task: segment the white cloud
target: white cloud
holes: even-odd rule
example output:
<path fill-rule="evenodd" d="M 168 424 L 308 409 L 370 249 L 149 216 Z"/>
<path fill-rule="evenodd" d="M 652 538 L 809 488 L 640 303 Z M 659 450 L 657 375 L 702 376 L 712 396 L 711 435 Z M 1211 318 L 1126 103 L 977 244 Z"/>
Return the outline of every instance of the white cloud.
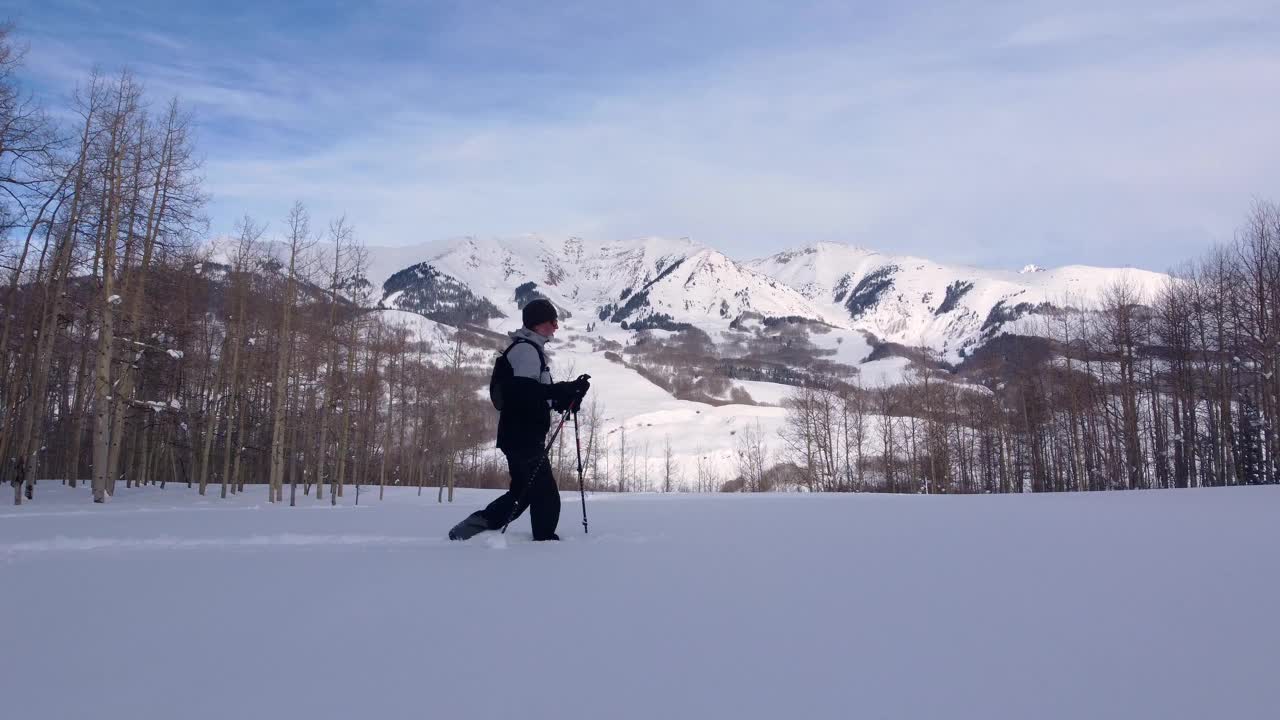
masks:
<path fill-rule="evenodd" d="M 533 68 L 455 76 L 447 66 L 380 61 L 361 53 L 274 61 L 241 53 L 150 63 L 139 68 L 154 93 L 180 93 L 196 106 L 212 137 L 206 171 L 222 230 L 245 211 L 274 222 L 297 197 L 307 201 L 317 219 L 346 213 L 370 244 L 406 244 L 453 234 L 506 234 L 534 231 L 620 236 L 646 234 L 689 235 L 744 257 L 771 252 L 786 244 L 831 238 L 951 260 L 1011 265 L 1080 261 L 1142 264 L 1157 269 L 1198 252 L 1213 237 L 1226 238 L 1253 196 L 1280 188 L 1280 97 L 1266 90 L 1280 74 L 1275 18 L 1265 15 L 1267 2 L 1155 3 L 1022 4 L 983 11 L 920 7 L 885 31 L 725 52 L 647 73 L 635 68 L 607 86 Z M 458 29 L 445 45 L 525 43 L 530 57 L 555 51 L 556 22 L 519 26 L 517 17 L 489 12 Z M 596 38 L 586 45 L 597 52 L 608 43 Z"/>

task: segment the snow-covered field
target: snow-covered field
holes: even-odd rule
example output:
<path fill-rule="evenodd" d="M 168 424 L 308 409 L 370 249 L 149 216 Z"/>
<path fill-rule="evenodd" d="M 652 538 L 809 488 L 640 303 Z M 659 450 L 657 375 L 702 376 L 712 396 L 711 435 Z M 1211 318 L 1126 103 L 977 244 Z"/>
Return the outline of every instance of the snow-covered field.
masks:
<path fill-rule="evenodd" d="M 491 533 L 460 544 L 442 539 L 448 527 L 493 494 L 464 491 L 452 506 L 400 489 L 335 508 L 306 499 L 299 508 L 267 506 L 262 487 L 235 499 L 200 498 L 183 486 L 123 490 L 106 507 L 89 504 L 87 493 L 45 482 L 33 504 L 0 509 L 0 583 L 8 610 L 0 627 L 0 718 L 525 718 L 1280 718 L 1280 618 L 1275 611 L 1280 585 L 1280 488 L 995 497 L 752 495 L 597 495 L 587 499 L 592 533 L 582 534 L 577 494 L 565 493 L 560 544 L 532 544 L 524 518 L 503 539 Z"/>

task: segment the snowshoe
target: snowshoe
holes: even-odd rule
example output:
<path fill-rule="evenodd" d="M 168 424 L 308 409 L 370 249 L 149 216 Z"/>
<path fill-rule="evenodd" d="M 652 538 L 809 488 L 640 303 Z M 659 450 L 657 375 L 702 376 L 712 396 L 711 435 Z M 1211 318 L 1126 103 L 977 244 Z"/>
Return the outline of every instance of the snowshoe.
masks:
<path fill-rule="evenodd" d="M 488 524 L 484 517 L 478 513 L 474 513 L 456 525 L 449 531 L 448 536 L 450 540 L 466 540 L 481 532 L 485 531 L 489 529 Z"/>

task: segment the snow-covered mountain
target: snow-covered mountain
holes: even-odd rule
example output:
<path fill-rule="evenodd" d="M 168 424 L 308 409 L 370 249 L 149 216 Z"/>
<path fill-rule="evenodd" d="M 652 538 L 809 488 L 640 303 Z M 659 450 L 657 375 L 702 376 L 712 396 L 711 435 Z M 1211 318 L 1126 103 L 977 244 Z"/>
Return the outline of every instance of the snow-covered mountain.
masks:
<path fill-rule="evenodd" d="M 1004 330 L 1034 334 L 1036 317 L 1051 307 L 1089 308 L 1097 302 L 1106 287 L 1125 278 L 1147 297 L 1153 297 L 1169 276 L 1144 270 L 1093 267 L 1076 265 L 1047 270 L 1028 264 L 1020 273 L 941 264 L 917 257 L 896 256 L 836 243 L 820 243 L 749 262 L 748 267 L 794 287 L 835 323 L 866 331 L 884 341 L 929 348 L 950 359 L 957 359 Z"/>
<path fill-rule="evenodd" d="M 791 286 L 731 259 L 717 250 L 685 240 L 650 238 L 593 244 L 576 237 L 556 240 L 535 236 L 500 239 L 461 238 L 445 246 L 427 246 L 432 252 L 418 263 L 388 276 L 384 283 L 383 307 L 418 311 L 433 317 L 464 319 L 469 322 L 494 321 L 506 325 L 530 297 L 545 296 L 581 329 L 589 325 L 614 326 L 622 330 L 648 328 L 667 329 L 689 324 L 710 332 L 724 328 L 748 313 L 768 317 L 795 317 L 824 322 L 828 314 Z M 378 257 L 381 249 L 373 249 L 371 270 L 386 272 L 387 264 Z"/>
<path fill-rule="evenodd" d="M 733 260 L 717 250 L 683 239 L 646 238 L 596 243 L 577 238 L 555 239 L 531 235 L 511 238 L 463 238 L 412 248 L 372 248 L 370 280 L 383 287 L 382 307 L 416 311 L 450 324 L 462 322 L 504 329 L 527 299 L 541 294 L 557 304 L 576 329 L 616 335 L 640 329 L 673 329 L 692 324 L 714 337 L 750 319 L 803 319 L 823 325 L 842 336 L 863 331 L 878 340 L 931 349 L 955 361 L 1003 331 L 1034 333 L 1036 319 L 1051 307 L 1087 308 L 1097 302 L 1106 286 L 1125 278 L 1152 297 L 1168 276 L 1144 270 L 1071 266 L 1046 270 L 1030 264 L 1018 272 L 940 264 L 923 258 L 890 255 L 837 243 L 821 243 L 744 263 Z"/>

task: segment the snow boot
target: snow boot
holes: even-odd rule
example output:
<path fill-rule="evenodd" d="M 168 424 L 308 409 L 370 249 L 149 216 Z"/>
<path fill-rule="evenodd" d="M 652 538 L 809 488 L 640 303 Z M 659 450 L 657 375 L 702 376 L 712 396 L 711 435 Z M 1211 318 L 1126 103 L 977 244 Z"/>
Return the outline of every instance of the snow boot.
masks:
<path fill-rule="evenodd" d="M 481 532 L 485 531 L 489 529 L 487 521 L 481 513 L 477 512 L 470 515 L 451 529 L 448 534 L 449 540 L 466 540 Z"/>

